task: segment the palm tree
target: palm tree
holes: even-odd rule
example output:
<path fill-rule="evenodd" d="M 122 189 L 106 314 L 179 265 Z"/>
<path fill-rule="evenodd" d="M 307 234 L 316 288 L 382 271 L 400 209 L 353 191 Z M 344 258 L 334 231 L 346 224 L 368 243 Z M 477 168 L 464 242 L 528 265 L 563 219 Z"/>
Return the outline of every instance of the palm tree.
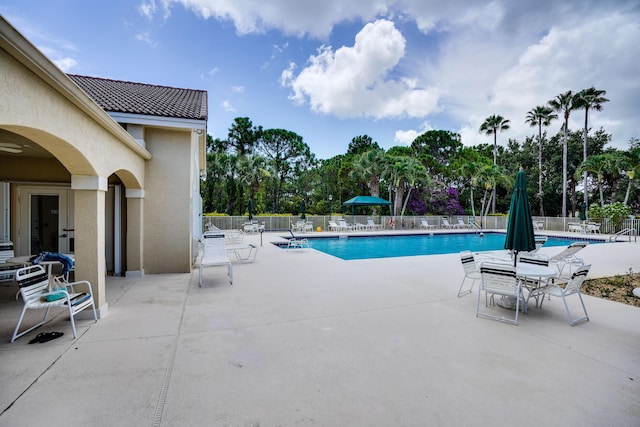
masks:
<path fill-rule="evenodd" d="M 602 183 L 605 171 L 610 167 L 612 160 L 612 154 L 602 154 L 600 155 L 595 155 L 590 157 L 578 167 L 575 173 L 576 179 L 582 174 L 586 175 L 590 172 L 596 174 L 600 197 L 600 203 L 601 207 L 604 206 L 604 201 Z M 587 192 L 586 186 L 583 192 Z"/>
<path fill-rule="evenodd" d="M 511 127 L 509 126 L 510 120 L 506 119 L 499 115 L 494 114 L 485 119 L 480 128 L 480 132 L 484 133 L 487 135 L 493 134 L 494 138 L 493 159 L 493 164 L 496 165 L 497 163 L 497 132 L 507 130 Z M 492 213 L 495 213 L 495 188 L 494 186 L 492 197 L 493 202 L 492 207 Z"/>
<path fill-rule="evenodd" d="M 411 183 L 408 194 L 410 194 L 411 188 L 419 178 L 427 175 L 425 167 L 416 159 L 406 156 L 391 156 L 385 169 L 384 175 L 387 181 L 390 182 L 392 188 L 395 192 L 394 207 L 394 217 L 398 211 L 403 212 L 403 205 L 405 189 Z"/>
<path fill-rule="evenodd" d="M 255 154 L 240 156 L 237 163 L 237 172 L 239 180 L 249 188 L 249 199 L 253 206 L 255 206 L 255 197 L 259 190 L 262 180 L 270 176 L 270 175 L 266 168 L 266 160 L 265 158 Z"/>
<path fill-rule="evenodd" d="M 564 117 L 563 160 L 562 185 L 562 215 L 565 219 L 567 215 L 567 161 L 568 151 L 567 147 L 568 135 L 568 122 L 571 111 L 576 110 L 576 98 L 572 91 L 567 91 L 566 93 L 558 95 L 553 99 L 547 102 L 554 111 L 562 112 Z"/>
<path fill-rule="evenodd" d="M 491 200 L 491 199 L 495 197 L 495 187 L 498 185 L 512 185 L 512 178 L 507 173 L 505 169 L 501 166 L 491 164 L 489 165 L 483 165 L 478 172 L 477 176 L 478 181 L 484 186 L 485 191 L 482 199 L 481 218 L 483 219 L 487 216 Z M 487 197 L 489 190 L 492 190 L 488 201 Z M 487 221 L 482 221 L 481 224 L 483 224 Z"/>
<path fill-rule="evenodd" d="M 405 184 L 409 189 L 405 198 L 402 208 L 400 217 L 403 217 L 405 212 L 406 206 L 409 200 L 411 192 L 418 184 L 428 185 L 430 181 L 430 176 L 429 178 L 428 172 L 424 165 L 416 159 L 412 158 L 408 158 L 409 169 L 407 174 L 405 177 Z"/>
<path fill-rule="evenodd" d="M 468 185 L 470 192 L 470 199 L 472 214 L 475 217 L 474 189 L 478 187 L 479 183 L 480 172 L 484 166 L 491 163 L 490 159 L 481 155 L 474 147 L 462 147 L 456 153 L 451 162 L 451 171 L 462 180 L 463 186 Z"/>
<path fill-rule="evenodd" d="M 625 158 L 625 172 L 629 180 L 623 204 L 627 205 L 629 197 L 630 191 L 636 172 L 640 173 L 640 147 L 632 147 L 629 151 L 624 153 L 623 157 Z"/>
<path fill-rule="evenodd" d="M 588 114 L 590 108 L 596 111 L 602 111 L 602 103 L 610 101 L 603 96 L 607 92 L 604 90 L 599 90 L 592 86 L 579 92 L 576 96 L 577 98 L 577 109 L 584 109 L 585 111 L 583 150 L 583 162 L 587 162 L 588 152 L 587 146 L 588 126 Z M 583 179 L 584 183 L 584 203 L 588 205 L 588 192 L 586 191 L 587 185 L 587 173 L 585 170 Z"/>
<path fill-rule="evenodd" d="M 463 179 L 468 180 L 469 184 L 470 194 L 470 199 L 472 212 L 472 216 L 476 217 L 475 216 L 475 211 L 474 196 L 473 192 L 474 188 L 478 183 L 480 170 L 484 165 L 481 163 L 473 161 L 469 161 L 462 164 L 457 170 L 457 172 Z"/>
<path fill-rule="evenodd" d="M 549 126 L 552 120 L 557 119 L 558 116 L 554 112 L 552 108 L 545 106 L 538 106 L 527 113 L 525 122 L 531 125 L 531 127 L 538 126 L 539 134 L 538 171 L 539 169 L 538 184 L 539 212 L 539 216 L 544 216 L 542 181 L 542 151 L 543 147 L 542 134 L 542 126 Z"/>
<path fill-rule="evenodd" d="M 363 153 L 356 157 L 353 162 L 353 168 L 350 174 L 352 178 L 366 180 L 369 190 L 371 196 L 379 197 L 380 191 L 380 179 L 384 169 L 386 161 L 384 150 L 378 149 L 374 149 Z"/>

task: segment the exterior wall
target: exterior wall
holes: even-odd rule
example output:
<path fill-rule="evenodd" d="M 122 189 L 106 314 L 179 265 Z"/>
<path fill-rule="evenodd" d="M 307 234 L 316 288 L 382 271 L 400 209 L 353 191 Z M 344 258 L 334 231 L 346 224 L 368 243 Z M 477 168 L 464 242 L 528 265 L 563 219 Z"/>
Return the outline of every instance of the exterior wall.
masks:
<path fill-rule="evenodd" d="M 192 169 L 193 165 L 191 146 L 191 130 L 168 130 L 148 128 L 144 131 L 147 149 L 153 154 L 153 158 L 147 162 L 146 186 L 144 204 L 144 221 L 145 229 L 144 252 L 144 268 L 147 273 L 191 272 L 191 223 L 193 204 L 191 198 Z"/>
<path fill-rule="evenodd" d="M 30 139 L 53 154 L 71 175 L 79 175 L 108 177 L 120 169 L 131 171 L 130 177 L 135 177 L 137 182 L 130 180 L 124 184 L 133 188 L 142 188 L 144 184 L 144 160 L 121 142 L 116 140 L 112 134 L 90 118 L 76 106 L 18 62 L 5 51 L 0 48 L 0 92 L 4 108 L 0 108 L 0 127 Z"/>
<path fill-rule="evenodd" d="M 3 180 L 18 181 L 70 183 L 75 197 L 74 213 L 76 230 L 76 278 L 89 281 L 94 288 L 99 316 L 105 315 L 108 310 L 104 293 L 105 275 L 105 197 L 107 178 L 116 172 L 128 188 L 140 188 L 144 187 L 145 159 L 151 155 L 145 150 L 58 69 L 30 44 L 20 37 L 0 18 L 0 115 L 0 127 L 24 137 L 51 153 L 55 159 L 1 156 L 0 171 Z"/>

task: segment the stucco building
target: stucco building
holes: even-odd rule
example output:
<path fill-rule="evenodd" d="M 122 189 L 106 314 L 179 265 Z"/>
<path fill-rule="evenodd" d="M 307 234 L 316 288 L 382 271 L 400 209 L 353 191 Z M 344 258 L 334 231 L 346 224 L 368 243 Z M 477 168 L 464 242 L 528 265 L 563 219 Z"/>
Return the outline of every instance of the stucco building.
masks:
<path fill-rule="evenodd" d="M 197 239 L 201 233 L 201 200 L 199 194 L 200 177 L 205 173 L 205 151 L 207 128 L 207 92 L 199 90 L 184 89 L 66 74 L 59 69 L 6 21 L 0 16 L 0 241 L 13 240 L 16 255 L 28 255 L 43 250 L 75 254 L 77 279 L 88 280 L 92 283 L 100 316 L 104 316 L 108 310 L 105 298 L 105 278 L 107 274 L 134 276 L 149 273 L 189 272 L 197 253 Z"/>

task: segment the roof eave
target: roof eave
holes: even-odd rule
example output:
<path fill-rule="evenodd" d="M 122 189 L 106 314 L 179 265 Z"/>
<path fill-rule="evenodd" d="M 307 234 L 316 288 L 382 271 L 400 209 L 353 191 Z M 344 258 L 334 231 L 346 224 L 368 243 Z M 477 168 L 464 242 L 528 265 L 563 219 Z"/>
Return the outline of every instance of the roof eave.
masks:
<path fill-rule="evenodd" d="M 143 147 L 115 121 L 64 73 L 4 19 L 0 15 L 0 47 L 6 51 L 55 90 L 86 114 L 92 119 L 133 151 L 146 160 L 151 159 L 152 155 Z"/>

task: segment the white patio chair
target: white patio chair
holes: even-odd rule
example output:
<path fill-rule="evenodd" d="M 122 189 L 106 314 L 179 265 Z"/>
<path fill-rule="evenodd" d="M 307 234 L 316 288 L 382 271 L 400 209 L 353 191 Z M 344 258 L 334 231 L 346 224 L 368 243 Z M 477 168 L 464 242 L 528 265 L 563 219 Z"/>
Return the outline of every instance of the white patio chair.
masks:
<path fill-rule="evenodd" d="M 19 287 L 24 306 L 10 342 L 45 324 L 50 307 L 67 307 L 69 313 L 72 330 L 74 338 L 77 337 L 74 318 L 76 314 L 87 308 L 91 307 L 93 311 L 94 320 L 97 321 L 97 315 L 94 302 L 91 285 L 88 281 L 81 281 L 68 283 L 64 283 L 63 297 L 49 302 L 45 298 L 53 293 L 49 291 L 49 276 L 44 268 L 40 265 L 33 265 L 18 269 L 15 274 L 15 280 Z M 24 331 L 18 332 L 25 314 L 28 309 L 45 309 L 44 317 L 39 323 Z M 78 287 L 79 286 L 86 287 L 86 292 L 69 292 L 68 288 Z"/>
<path fill-rule="evenodd" d="M 472 292 L 473 287 L 477 281 L 481 279 L 480 271 L 478 269 L 472 252 L 468 251 L 464 251 L 460 253 L 460 257 L 464 272 L 464 276 L 461 283 L 457 296 L 459 297 L 467 294 Z M 464 282 L 468 279 L 472 279 L 471 287 L 467 290 L 463 291 Z"/>
<path fill-rule="evenodd" d="M 309 242 L 307 238 L 302 238 L 295 236 L 293 232 L 289 230 L 291 237 L 288 242 L 287 248 L 288 250 L 297 249 L 301 250 L 310 249 L 310 247 Z"/>
<path fill-rule="evenodd" d="M 329 226 L 329 230 L 332 231 L 341 231 L 341 229 L 339 225 L 334 222 L 336 221 L 328 221 Z"/>
<path fill-rule="evenodd" d="M 476 317 L 484 317 L 518 325 L 518 315 L 520 310 L 521 290 L 520 282 L 516 276 L 516 269 L 513 265 L 490 263 L 482 263 L 480 267 L 481 278 L 476 310 Z M 488 295 L 491 294 L 491 296 L 498 295 L 515 298 L 516 303 L 515 310 L 515 318 L 513 319 L 487 312 L 480 312 L 480 302 L 482 291 L 485 291 L 485 306 L 488 306 Z"/>
<path fill-rule="evenodd" d="M 203 286 L 203 270 L 205 267 L 220 266 L 226 266 L 230 282 L 230 284 L 233 284 L 233 266 L 226 252 L 224 234 L 219 232 L 206 232 L 202 237 L 202 253 L 199 265 L 199 286 Z"/>
<path fill-rule="evenodd" d="M 601 225 L 600 223 L 587 223 L 585 226 L 585 232 L 590 233 L 595 233 L 599 234 Z"/>
<path fill-rule="evenodd" d="M 556 297 L 562 298 L 567 316 L 570 325 L 574 326 L 578 323 L 589 320 L 588 314 L 583 300 L 581 294 L 580 289 L 583 284 L 590 269 L 591 264 L 578 267 L 567 283 L 564 288 L 554 283 L 550 283 L 545 286 L 541 287 L 533 292 L 542 296 L 542 300 L 540 304 L 541 309 L 544 301 L 544 296 L 548 295 Z M 572 295 L 577 295 L 583 310 L 584 315 L 580 318 L 574 319 L 570 311 L 566 298 Z"/>
<path fill-rule="evenodd" d="M 528 306 L 529 299 L 534 298 L 536 302 L 536 307 L 540 306 L 538 299 L 540 295 L 534 292 L 534 291 L 547 284 L 547 281 L 542 279 L 541 277 L 527 277 L 522 282 L 521 287 L 527 289 L 528 293 L 526 306 Z M 538 265 L 548 267 L 549 265 L 549 260 L 546 256 L 531 254 L 531 255 L 523 253 L 518 258 L 518 264 L 525 264 Z"/>

